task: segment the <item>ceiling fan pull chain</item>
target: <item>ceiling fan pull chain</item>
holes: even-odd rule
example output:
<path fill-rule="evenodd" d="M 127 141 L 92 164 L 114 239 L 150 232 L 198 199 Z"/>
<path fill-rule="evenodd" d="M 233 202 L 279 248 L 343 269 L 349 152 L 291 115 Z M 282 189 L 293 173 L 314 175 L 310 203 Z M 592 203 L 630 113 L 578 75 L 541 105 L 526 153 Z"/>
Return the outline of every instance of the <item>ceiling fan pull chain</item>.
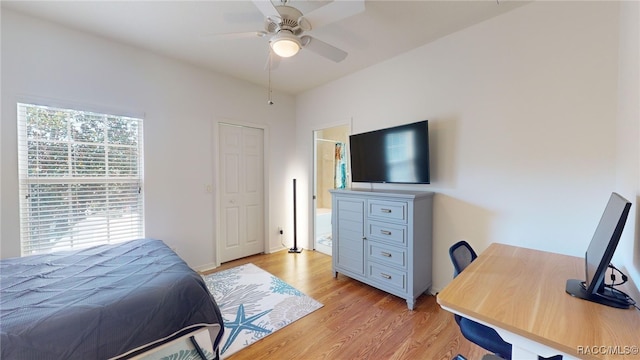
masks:
<path fill-rule="evenodd" d="M 272 61 L 273 51 L 270 47 L 269 49 L 268 68 L 268 99 L 267 104 L 269 105 L 273 105 L 274 103 L 272 100 L 271 76 L 272 66 Z"/>

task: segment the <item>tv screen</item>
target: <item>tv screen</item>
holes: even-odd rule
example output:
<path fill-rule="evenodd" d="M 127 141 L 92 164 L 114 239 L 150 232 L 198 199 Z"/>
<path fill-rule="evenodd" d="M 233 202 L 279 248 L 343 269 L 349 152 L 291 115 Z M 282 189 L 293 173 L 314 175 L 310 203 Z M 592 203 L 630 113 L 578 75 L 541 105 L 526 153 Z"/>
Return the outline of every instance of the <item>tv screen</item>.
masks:
<path fill-rule="evenodd" d="M 351 160 L 351 178 L 353 182 L 390 183 L 430 184 L 428 120 L 418 122 L 349 136 Z"/>
<path fill-rule="evenodd" d="M 605 273 L 610 263 L 623 231 L 632 203 L 616 193 L 612 193 L 607 204 L 585 254 L 585 281 L 574 279 L 568 280 L 566 291 L 573 296 L 615 307 L 628 308 L 629 304 L 625 296 L 613 289 L 605 286 Z"/>

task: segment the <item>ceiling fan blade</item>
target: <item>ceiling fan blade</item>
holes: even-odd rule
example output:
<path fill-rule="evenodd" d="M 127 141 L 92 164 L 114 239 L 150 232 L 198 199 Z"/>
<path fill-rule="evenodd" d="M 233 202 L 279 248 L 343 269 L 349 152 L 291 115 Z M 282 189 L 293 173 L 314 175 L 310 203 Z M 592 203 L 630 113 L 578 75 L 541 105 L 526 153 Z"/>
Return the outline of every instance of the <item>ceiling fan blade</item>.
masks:
<path fill-rule="evenodd" d="M 262 14 L 258 14 L 253 11 L 247 12 L 227 12 L 223 14 L 223 18 L 226 23 L 239 24 L 255 23 L 259 23 L 264 20 Z"/>
<path fill-rule="evenodd" d="M 281 15 L 273 4 L 270 0 L 253 0 L 254 4 L 263 15 L 267 18 L 279 24 L 281 20 Z"/>
<path fill-rule="evenodd" d="M 276 55 L 273 51 L 269 51 L 269 56 L 268 54 L 267 60 L 264 67 L 265 71 L 269 71 L 269 67 L 271 67 L 271 71 L 277 69 L 280 63 L 280 57 Z"/>
<path fill-rule="evenodd" d="M 304 35 L 300 38 L 303 48 L 307 49 L 319 55 L 334 61 L 335 62 L 339 62 L 343 60 L 347 57 L 348 53 L 329 44 L 312 37 L 308 35 Z"/>
<path fill-rule="evenodd" d="M 365 4 L 364 0 L 334 0 L 334 1 L 307 14 L 303 15 L 303 19 L 307 21 L 314 29 L 352 16 L 362 12 L 365 10 Z"/>
<path fill-rule="evenodd" d="M 237 39 L 257 37 L 264 37 L 267 33 L 264 31 L 251 31 L 247 32 L 240 32 L 228 33 L 216 34 L 208 35 L 207 37 L 211 36 L 212 37 L 220 39 Z"/>

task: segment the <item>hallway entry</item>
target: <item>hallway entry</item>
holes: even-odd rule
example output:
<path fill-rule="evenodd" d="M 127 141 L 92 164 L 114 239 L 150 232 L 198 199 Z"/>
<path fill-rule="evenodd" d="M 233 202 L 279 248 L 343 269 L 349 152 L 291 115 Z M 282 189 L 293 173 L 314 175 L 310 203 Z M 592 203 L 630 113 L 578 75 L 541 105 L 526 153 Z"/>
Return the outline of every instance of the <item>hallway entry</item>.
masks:
<path fill-rule="evenodd" d="M 323 253 L 331 255 L 332 240 L 331 235 L 331 195 L 328 190 L 332 189 L 348 187 L 348 155 L 347 148 L 350 125 L 341 125 L 314 131 L 313 135 L 314 143 L 314 203 L 313 220 L 314 248 Z"/>

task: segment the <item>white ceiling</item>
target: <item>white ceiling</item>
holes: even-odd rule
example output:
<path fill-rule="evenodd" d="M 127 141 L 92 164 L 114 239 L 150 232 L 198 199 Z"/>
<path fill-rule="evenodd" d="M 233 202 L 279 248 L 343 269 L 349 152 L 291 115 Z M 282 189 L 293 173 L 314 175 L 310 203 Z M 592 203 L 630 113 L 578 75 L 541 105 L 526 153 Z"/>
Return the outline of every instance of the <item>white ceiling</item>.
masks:
<path fill-rule="evenodd" d="M 265 69 L 269 50 L 267 38 L 234 38 L 214 36 L 218 34 L 263 30 L 263 16 L 250 0 L 220 1 L 2 1 L 2 7 L 45 19 L 120 42 L 142 48 L 264 86 L 268 85 L 268 73 Z M 271 76 L 272 88 L 293 94 L 310 89 L 385 60 L 525 4 L 527 1 L 504 0 L 440 1 L 385 1 L 365 0 L 365 12 L 308 32 L 313 36 L 348 52 L 347 58 L 338 64 L 304 49 L 294 57 L 282 60 Z M 293 0 L 288 3 L 305 13 L 327 4 L 329 1 Z M 280 0 L 271 0 L 276 5 L 280 5 Z"/>

